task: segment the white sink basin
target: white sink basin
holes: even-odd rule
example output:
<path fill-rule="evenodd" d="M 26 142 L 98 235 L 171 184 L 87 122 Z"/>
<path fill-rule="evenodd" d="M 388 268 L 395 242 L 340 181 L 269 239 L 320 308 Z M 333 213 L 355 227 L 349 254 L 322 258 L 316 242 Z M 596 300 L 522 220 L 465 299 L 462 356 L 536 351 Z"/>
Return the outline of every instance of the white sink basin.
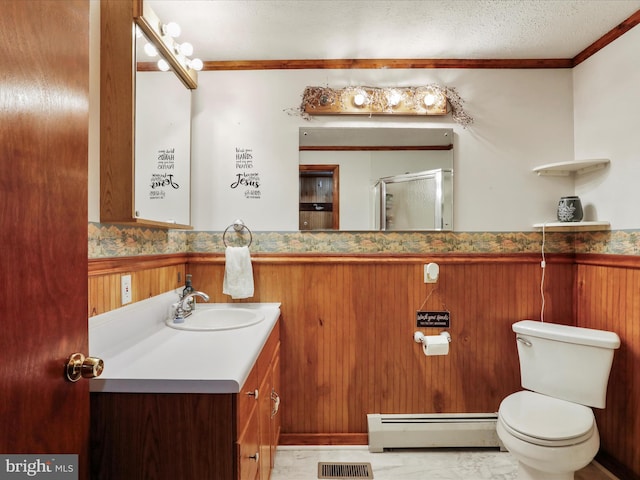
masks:
<path fill-rule="evenodd" d="M 183 323 L 174 323 L 172 318 L 167 319 L 166 323 L 169 327 L 180 330 L 201 331 L 214 331 L 236 329 L 247 327 L 258 323 L 265 319 L 262 312 L 254 310 L 241 308 L 208 308 L 204 307 L 197 310 L 185 319 Z"/>

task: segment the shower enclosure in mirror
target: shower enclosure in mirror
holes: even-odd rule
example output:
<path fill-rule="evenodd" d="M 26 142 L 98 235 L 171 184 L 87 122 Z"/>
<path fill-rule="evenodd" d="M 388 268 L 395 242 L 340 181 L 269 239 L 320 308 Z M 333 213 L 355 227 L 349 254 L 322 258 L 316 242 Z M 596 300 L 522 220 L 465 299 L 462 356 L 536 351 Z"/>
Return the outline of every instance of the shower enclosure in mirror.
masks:
<path fill-rule="evenodd" d="M 300 127 L 299 132 L 300 193 L 300 230 L 338 229 L 344 231 L 407 230 L 453 230 L 453 130 L 445 128 L 414 128 Z M 394 197 L 394 207 L 382 203 L 388 195 L 381 195 L 382 188 Z M 312 184 L 308 178 L 316 173 L 326 176 L 318 176 Z M 328 183 L 334 185 L 331 198 L 328 193 Z M 327 219 L 324 223 L 315 219 L 322 216 Z M 327 176 L 329 171 L 333 172 L 331 179 Z M 334 221 L 328 221 L 331 214 Z"/>
<path fill-rule="evenodd" d="M 451 170 L 438 169 L 422 172 L 381 178 L 375 188 L 376 203 L 379 207 L 376 228 L 380 230 L 412 230 L 452 230 L 452 203 L 453 175 Z"/>

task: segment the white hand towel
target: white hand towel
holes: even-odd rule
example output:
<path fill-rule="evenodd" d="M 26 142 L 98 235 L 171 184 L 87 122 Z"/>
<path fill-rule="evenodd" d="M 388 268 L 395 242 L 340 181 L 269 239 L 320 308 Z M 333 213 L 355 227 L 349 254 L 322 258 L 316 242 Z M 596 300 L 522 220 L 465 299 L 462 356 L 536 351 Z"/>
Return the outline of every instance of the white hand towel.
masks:
<path fill-rule="evenodd" d="M 223 293 L 232 296 L 233 299 L 242 299 L 252 297 L 254 293 L 254 284 L 251 260 L 248 246 L 242 247 L 227 247 L 225 253 L 225 269 L 223 285 Z"/>

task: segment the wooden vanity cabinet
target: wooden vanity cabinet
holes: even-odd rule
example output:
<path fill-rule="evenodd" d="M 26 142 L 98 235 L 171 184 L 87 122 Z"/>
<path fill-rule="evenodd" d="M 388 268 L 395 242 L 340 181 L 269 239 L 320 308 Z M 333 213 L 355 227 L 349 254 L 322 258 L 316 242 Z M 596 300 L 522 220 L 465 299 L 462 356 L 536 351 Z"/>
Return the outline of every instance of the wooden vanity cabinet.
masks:
<path fill-rule="evenodd" d="M 239 394 L 145 393 L 91 393 L 91 480 L 138 479 L 157 480 L 269 480 L 280 429 L 280 415 L 273 413 L 277 389 L 279 385 L 279 359 L 280 337 L 278 320 Z"/>
<path fill-rule="evenodd" d="M 238 403 L 237 428 L 239 433 L 237 450 L 238 454 L 239 480 L 268 480 L 274 463 L 275 449 L 278 442 L 280 431 L 279 399 L 278 392 L 280 374 L 278 370 L 280 366 L 279 360 L 280 345 L 279 338 L 272 335 L 269 339 L 239 395 Z"/>

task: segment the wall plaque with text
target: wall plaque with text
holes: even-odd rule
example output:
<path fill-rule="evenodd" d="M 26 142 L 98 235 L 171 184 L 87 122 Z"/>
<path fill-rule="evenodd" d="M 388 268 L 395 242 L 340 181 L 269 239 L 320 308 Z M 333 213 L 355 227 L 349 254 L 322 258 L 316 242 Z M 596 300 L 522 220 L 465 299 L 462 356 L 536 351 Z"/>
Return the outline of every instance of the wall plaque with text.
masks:
<path fill-rule="evenodd" d="M 446 311 L 420 311 L 420 310 L 416 312 L 416 326 L 421 328 L 430 327 L 435 327 L 450 328 L 450 312 Z"/>

